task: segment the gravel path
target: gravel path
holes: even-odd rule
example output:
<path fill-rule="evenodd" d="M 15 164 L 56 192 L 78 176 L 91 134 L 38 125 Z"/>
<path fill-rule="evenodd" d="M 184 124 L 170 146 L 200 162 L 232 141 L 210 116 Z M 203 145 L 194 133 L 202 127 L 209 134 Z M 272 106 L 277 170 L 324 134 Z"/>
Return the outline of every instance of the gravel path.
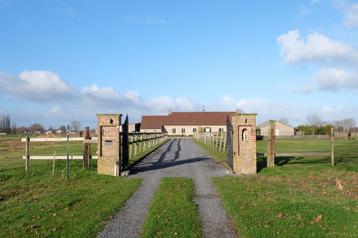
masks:
<path fill-rule="evenodd" d="M 172 139 L 158 149 L 133 168 L 130 177 L 139 177 L 143 178 L 143 183 L 136 193 L 128 200 L 124 208 L 108 223 L 103 231 L 97 237 L 140 237 L 140 231 L 145 219 L 146 214 L 161 177 L 172 177 L 177 176 L 194 178 L 196 188 L 195 201 L 198 205 L 203 227 L 203 233 L 205 237 L 237 237 L 237 233 L 231 221 L 228 217 L 221 203 L 211 182 L 211 177 L 216 176 L 224 176 L 229 172 L 223 166 L 219 165 L 212 159 L 190 138 Z"/>

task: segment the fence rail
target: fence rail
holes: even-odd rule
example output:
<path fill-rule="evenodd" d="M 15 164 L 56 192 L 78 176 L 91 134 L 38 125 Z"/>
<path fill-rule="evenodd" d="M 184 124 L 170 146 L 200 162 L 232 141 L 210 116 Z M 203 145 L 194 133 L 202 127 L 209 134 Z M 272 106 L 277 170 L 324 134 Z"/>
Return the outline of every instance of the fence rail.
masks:
<path fill-rule="evenodd" d="M 129 136 L 128 140 L 129 148 L 129 159 L 133 156 L 137 156 L 141 151 L 145 151 L 163 142 L 167 139 L 167 134 L 159 133 L 154 134 L 140 133 L 130 133 Z"/>
<path fill-rule="evenodd" d="M 83 137 L 69 137 L 67 140 L 67 137 L 59 137 L 49 138 L 43 137 L 45 138 L 34 137 L 36 138 L 28 138 L 29 140 L 29 142 L 67 142 L 65 141 L 76 142 L 84 141 L 87 143 L 97 143 L 97 137 L 95 137 L 91 139 L 87 140 Z M 26 142 L 27 138 L 21 138 L 21 142 Z"/>
<path fill-rule="evenodd" d="M 58 160 L 89 160 L 84 162 L 84 166 L 90 164 L 89 159 L 98 159 L 97 151 L 96 155 L 91 155 L 89 146 L 92 144 L 98 144 L 98 138 L 94 137 L 90 138 L 88 133 L 86 137 L 61 137 L 49 138 L 45 137 L 43 138 L 37 137 L 31 138 L 28 136 L 25 138 L 21 138 L 21 142 L 24 142 L 25 146 L 25 153 L 22 157 L 25 161 L 25 170 L 28 171 L 28 160 L 51 160 L 53 161 Z M 164 142 L 167 138 L 167 134 L 159 133 L 127 133 L 128 139 L 128 158 L 136 157 L 142 153 L 149 150 L 158 145 Z M 56 142 L 83 142 L 84 147 L 83 151 L 83 155 L 76 155 L 70 154 L 68 150 L 66 155 L 56 155 L 56 152 L 52 155 L 30 155 L 30 142 L 38 143 L 39 142 L 49 142 L 47 143 Z M 123 137 L 125 133 L 122 133 L 122 137 Z M 69 150 L 69 147 L 66 149 Z"/>
<path fill-rule="evenodd" d="M 200 142 L 201 142 L 208 145 L 213 149 L 221 153 L 221 152 L 224 153 L 227 151 L 227 140 L 226 133 L 196 133 L 195 135 L 194 133 L 194 138 Z"/>
<path fill-rule="evenodd" d="M 62 160 L 66 160 L 67 158 L 67 156 L 60 156 L 54 155 L 50 156 L 46 155 L 42 156 L 30 155 L 29 158 L 31 160 Z M 83 155 L 72 155 L 68 158 L 71 160 L 83 160 Z M 97 156 L 92 156 L 91 159 L 96 159 L 99 157 Z M 24 160 L 28 158 L 24 154 L 23 158 Z"/>
<path fill-rule="evenodd" d="M 278 147 L 274 152 L 273 157 L 318 157 L 331 157 L 331 164 L 334 164 L 335 150 L 334 152 L 335 144 L 335 134 L 332 129 L 331 135 L 323 137 L 314 137 L 310 136 L 304 137 L 277 137 L 278 141 L 275 141 L 273 146 L 280 144 L 280 139 L 284 139 L 293 140 L 298 139 L 297 143 L 304 143 L 304 141 L 300 142 L 299 139 L 302 138 L 322 140 L 323 139 L 330 139 L 330 145 L 327 145 L 326 150 L 303 150 L 281 151 L 277 151 Z M 194 139 L 209 146 L 213 150 L 217 152 L 223 153 L 227 152 L 227 133 L 197 133 L 194 135 Z M 264 150 L 265 151 L 257 151 L 257 157 L 267 157 L 268 153 Z"/>

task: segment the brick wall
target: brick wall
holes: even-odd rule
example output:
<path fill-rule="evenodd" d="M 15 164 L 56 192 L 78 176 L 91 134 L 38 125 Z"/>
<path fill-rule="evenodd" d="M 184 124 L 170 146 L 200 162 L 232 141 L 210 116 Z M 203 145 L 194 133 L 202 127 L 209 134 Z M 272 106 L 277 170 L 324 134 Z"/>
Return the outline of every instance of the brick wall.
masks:
<path fill-rule="evenodd" d="M 98 120 L 98 145 L 99 157 L 97 163 L 97 170 L 98 174 L 104 174 L 116 176 L 120 176 L 121 150 L 121 138 L 120 134 L 121 122 L 121 115 L 117 114 L 97 114 Z"/>
<path fill-rule="evenodd" d="M 236 174 L 256 174 L 256 114 L 235 114 L 230 117 L 229 123 L 231 123 L 230 128 L 232 129 L 231 138 L 232 148 L 230 152 L 233 156 L 227 156 L 233 160 L 228 162 L 232 165 L 233 169 Z"/>

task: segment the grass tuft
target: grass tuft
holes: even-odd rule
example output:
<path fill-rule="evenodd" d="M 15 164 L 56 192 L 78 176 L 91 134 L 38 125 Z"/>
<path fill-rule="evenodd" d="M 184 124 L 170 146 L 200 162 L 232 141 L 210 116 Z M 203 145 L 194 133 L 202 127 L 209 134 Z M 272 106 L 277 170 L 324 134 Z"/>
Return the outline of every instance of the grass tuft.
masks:
<path fill-rule="evenodd" d="M 156 192 L 147 215 L 143 230 L 142 237 L 202 237 L 200 220 L 196 204 L 193 202 L 194 190 L 194 184 L 192 179 L 175 177 L 173 178 L 162 178 L 158 189 Z"/>

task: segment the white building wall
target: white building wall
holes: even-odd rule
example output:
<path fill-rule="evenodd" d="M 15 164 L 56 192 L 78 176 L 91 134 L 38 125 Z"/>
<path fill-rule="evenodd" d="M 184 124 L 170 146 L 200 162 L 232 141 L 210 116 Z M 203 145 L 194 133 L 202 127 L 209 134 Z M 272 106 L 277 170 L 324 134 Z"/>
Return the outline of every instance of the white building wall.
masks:
<path fill-rule="evenodd" d="M 176 125 L 172 126 L 171 125 L 167 125 L 163 127 L 165 128 L 165 130 L 168 134 L 170 136 L 191 136 L 193 135 L 197 132 L 204 132 L 206 128 L 207 132 L 210 132 L 217 133 L 221 131 L 224 132 L 226 132 L 226 125 L 219 125 L 197 126 L 194 125 L 190 126 L 185 125 L 185 126 Z M 175 129 L 175 133 L 174 131 Z"/>
<path fill-rule="evenodd" d="M 160 129 L 140 129 L 140 132 L 145 133 L 162 133 L 162 130 Z"/>

